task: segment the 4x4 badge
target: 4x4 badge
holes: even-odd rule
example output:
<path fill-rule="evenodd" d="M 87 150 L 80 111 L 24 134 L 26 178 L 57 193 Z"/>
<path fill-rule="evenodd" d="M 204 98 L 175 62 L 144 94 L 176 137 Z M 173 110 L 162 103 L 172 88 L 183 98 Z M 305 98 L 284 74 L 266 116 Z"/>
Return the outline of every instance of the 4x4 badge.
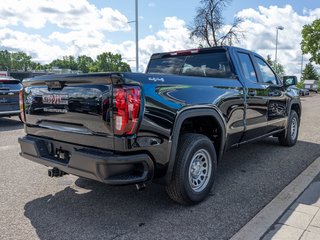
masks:
<path fill-rule="evenodd" d="M 164 78 L 150 77 L 148 79 L 149 81 L 160 82 L 164 82 L 165 81 Z"/>

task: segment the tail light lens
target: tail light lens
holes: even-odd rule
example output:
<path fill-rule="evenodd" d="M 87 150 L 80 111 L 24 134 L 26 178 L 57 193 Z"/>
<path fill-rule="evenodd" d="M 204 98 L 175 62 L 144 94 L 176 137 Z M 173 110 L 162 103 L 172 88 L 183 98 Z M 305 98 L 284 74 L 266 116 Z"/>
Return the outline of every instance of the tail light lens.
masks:
<path fill-rule="evenodd" d="M 19 100 L 20 114 L 19 114 L 21 121 L 25 122 L 25 118 L 24 105 L 24 99 L 23 90 L 22 88 L 19 92 Z"/>
<path fill-rule="evenodd" d="M 114 109 L 113 113 L 114 131 L 114 135 L 130 135 L 135 134 L 138 126 L 139 121 L 139 117 L 141 105 L 141 88 L 134 86 L 125 86 L 127 87 L 115 88 L 113 89 L 113 93 Z"/>

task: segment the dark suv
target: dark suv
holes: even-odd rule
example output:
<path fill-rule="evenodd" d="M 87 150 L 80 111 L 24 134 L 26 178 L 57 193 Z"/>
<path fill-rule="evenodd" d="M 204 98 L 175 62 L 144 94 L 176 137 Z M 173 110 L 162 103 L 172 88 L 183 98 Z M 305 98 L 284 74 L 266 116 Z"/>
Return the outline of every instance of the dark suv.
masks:
<path fill-rule="evenodd" d="M 14 116 L 18 116 L 20 112 L 19 103 L 19 92 L 22 88 L 22 85 L 19 80 L 15 79 L 11 77 L 0 77 L 0 117 Z"/>

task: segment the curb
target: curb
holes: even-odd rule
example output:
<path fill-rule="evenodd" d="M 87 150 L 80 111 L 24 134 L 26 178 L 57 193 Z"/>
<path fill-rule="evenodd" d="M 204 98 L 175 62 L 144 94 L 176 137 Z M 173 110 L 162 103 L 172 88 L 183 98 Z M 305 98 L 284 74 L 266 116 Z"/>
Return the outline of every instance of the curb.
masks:
<path fill-rule="evenodd" d="M 288 185 L 267 205 L 254 217 L 229 240 L 256 240 L 261 238 L 275 222 L 309 185 L 318 174 L 320 171 L 320 157 L 319 157 L 312 163 L 298 176 Z"/>

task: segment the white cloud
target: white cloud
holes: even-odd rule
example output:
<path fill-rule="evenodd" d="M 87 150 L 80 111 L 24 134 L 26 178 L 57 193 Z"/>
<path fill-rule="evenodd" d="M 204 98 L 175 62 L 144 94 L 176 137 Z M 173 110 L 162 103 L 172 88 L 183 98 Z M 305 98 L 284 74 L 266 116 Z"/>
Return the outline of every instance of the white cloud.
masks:
<path fill-rule="evenodd" d="M 175 17 L 166 17 L 163 24 L 164 28 L 160 30 L 153 35 L 150 35 L 144 38 L 139 41 L 140 55 L 141 62 L 140 63 L 140 69 L 144 70 L 148 62 L 151 55 L 156 52 L 160 52 L 180 50 L 194 47 L 194 45 L 189 38 L 190 33 L 189 32 L 184 21 Z M 132 54 L 131 57 L 135 57 Z"/>
<path fill-rule="evenodd" d="M 184 21 L 175 17 L 167 17 L 164 21 L 163 28 L 157 32 L 153 35 L 149 35 L 139 40 L 139 70 L 144 71 L 149 60 L 151 55 L 156 52 L 172 51 L 185 49 L 188 48 L 192 48 L 194 45 L 189 38 L 189 32 Z M 134 71 L 135 67 L 135 41 L 125 41 L 124 43 L 118 44 L 105 43 L 100 45 L 98 48 L 92 48 L 86 53 L 91 54 L 99 54 L 103 51 L 112 51 L 116 53 L 120 53 L 123 57 L 124 61 L 125 59 Z"/>
<path fill-rule="evenodd" d="M 47 40 L 43 38 L 39 35 L 32 35 L 21 32 L 16 31 L 6 28 L 0 30 L 0 44 L 1 48 L 4 48 L 13 51 L 23 51 L 32 56 L 33 56 L 33 60 L 37 61 L 46 62 L 52 61 L 56 56 L 61 56 L 66 55 L 69 51 L 68 49 L 66 50 L 61 49 L 59 46 L 51 45 Z"/>
<path fill-rule="evenodd" d="M 245 31 L 246 38 L 242 40 L 240 46 L 257 52 L 264 57 L 271 56 L 273 60 L 275 56 L 276 32 L 277 26 L 283 26 L 284 30 L 277 32 L 279 33 L 278 40 L 278 62 L 285 66 L 286 74 L 294 74 L 300 76 L 301 64 L 301 51 L 300 47 L 302 27 L 306 24 L 310 24 L 314 20 L 320 17 L 320 8 L 312 10 L 304 10 L 304 15 L 300 15 L 296 12 L 293 9 L 289 4 L 284 7 L 271 6 L 268 8 L 261 6 L 257 10 L 251 9 L 245 9 L 236 14 L 240 17 L 245 18 L 245 21 L 241 24 L 241 28 Z M 307 55 L 304 59 L 308 59 Z"/>
<path fill-rule="evenodd" d="M 102 32 L 95 30 L 82 30 L 78 31 L 71 31 L 66 33 L 54 32 L 49 36 L 49 39 L 61 42 L 68 45 L 72 44 L 77 46 L 83 48 L 97 47 L 103 44 L 105 36 Z"/>
<path fill-rule="evenodd" d="M 112 32 L 113 31 L 129 31 L 130 29 L 127 18 L 117 10 L 106 8 L 99 9 L 95 6 L 86 0 L 79 0 L 75 1 L 71 0 L 51 0 L 53 1 L 45 0 L 41 1 L 27 0 L 1 0 L 0 11 L 1 18 L 0 23 L 0 27 L 4 27 L 15 26 L 21 24 L 28 28 L 40 29 L 45 27 L 46 23 L 50 23 L 59 27 L 73 30 L 92 29 Z"/>
<path fill-rule="evenodd" d="M 47 63 L 57 58 L 67 55 L 80 55 L 84 54 L 94 58 L 99 54 L 105 51 L 122 54 L 123 58 L 131 65 L 132 69 L 135 69 L 135 41 L 125 41 L 120 44 L 108 42 L 104 34 L 100 31 L 94 29 L 69 31 L 65 33 L 58 32 L 54 32 L 47 38 L 37 35 L 33 35 L 7 29 L 0 29 L 0 46 L 13 50 L 21 50 L 34 56 L 34 59 L 43 63 Z M 140 70 L 143 71 L 147 64 L 151 55 L 156 52 L 171 51 L 194 47 L 190 39 L 189 41 L 189 32 L 184 21 L 175 17 L 168 17 L 164 19 L 163 28 L 154 34 L 145 37 L 139 40 L 139 44 Z M 62 43 L 65 47 L 61 47 L 58 43 Z"/>
<path fill-rule="evenodd" d="M 84 0 L 75 1 L 69 0 L 47 0 L 39 1 L 25 0 L 21 1 L 15 0 L 3 0 L 0 9 L 0 49 L 20 50 L 32 55 L 35 60 L 46 63 L 65 55 L 80 55 L 84 54 L 94 58 L 99 54 L 106 51 L 122 54 L 124 60 L 128 62 L 133 70 L 135 69 L 135 41 L 112 42 L 107 32 L 116 31 L 125 31 L 130 30 L 126 17 L 119 11 L 109 8 L 100 9 Z M 310 23 L 315 19 L 320 17 L 320 8 L 314 9 L 304 9 L 303 15 L 299 15 L 289 4 L 282 8 L 275 6 L 265 7 L 261 6 L 257 9 L 245 9 L 239 12 L 238 16 L 244 17 L 245 21 L 241 25 L 247 37 L 241 41 L 240 46 L 257 52 L 264 56 L 270 55 L 274 59 L 276 27 L 282 25 L 285 29 L 279 32 L 278 61 L 285 66 L 287 74 L 300 74 L 301 55 L 300 46 L 302 26 Z M 197 43 L 192 42 L 189 38 L 190 33 L 184 20 L 173 16 L 164 18 L 163 27 L 157 31 L 152 25 L 148 26 L 154 33 L 139 39 L 140 70 L 144 70 L 152 53 L 158 52 L 179 50 L 197 47 Z M 28 28 L 44 28 L 48 23 L 58 26 L 59 30 L 51 33 L 48 37 L 14 30 L 9 27 L 23 25 Z"/>

